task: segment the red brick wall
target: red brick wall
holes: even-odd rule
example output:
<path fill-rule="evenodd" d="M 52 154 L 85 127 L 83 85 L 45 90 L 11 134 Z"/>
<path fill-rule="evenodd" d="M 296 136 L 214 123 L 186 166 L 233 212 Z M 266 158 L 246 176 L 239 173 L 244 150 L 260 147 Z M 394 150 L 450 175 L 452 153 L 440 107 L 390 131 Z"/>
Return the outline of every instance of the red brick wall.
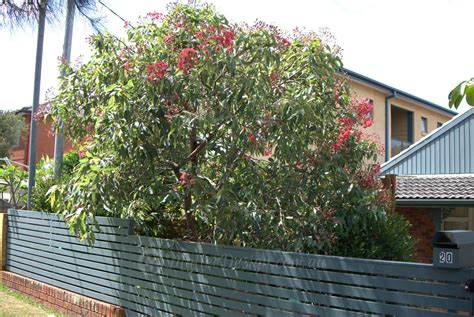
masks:
<path fill-rule="evenodd" d="M 40 302 L 46 306 L 53 308 L 70 316 L 106 317 L 126 317 L 125 309 L 106 303 L 102 302 L 83 296 L 58 288 L 15 274 L 14 273 L 2 271 L 1 276 L 2 283 L 8 287 L 14 290 L 29 296 Z"/>
<path fill-rule="evenodd" d="M 37 122 L 37 150 L 36 161 L 38 162 L 43 156 L 53 158 L 54 154 L 54 136 L 51 132 L 51 124 L 42 120 Z M 29 142 L 31 113 L 22 113 L 24 118 L 25 128 L 25 133 L 20 139 L 19 145 L 13 148 L 11 154 L 11 160 L 26 165 L 28 165 L 29 161 Z M 71 151 L 72 147 L 72 143 L 67 139 L 64 146 L 65 152 Z"/>
<path fill-rule="evenodd" d="M 411 235 L 417 240 L 415 252 L 416 261 L 427 263 L 432 263 L 432 240 L 436 232 L 434 223 L 432 219 L 430 210 L 425 208 L 396 207 L 395 211 L 405 217 L 411 223 Z"/>

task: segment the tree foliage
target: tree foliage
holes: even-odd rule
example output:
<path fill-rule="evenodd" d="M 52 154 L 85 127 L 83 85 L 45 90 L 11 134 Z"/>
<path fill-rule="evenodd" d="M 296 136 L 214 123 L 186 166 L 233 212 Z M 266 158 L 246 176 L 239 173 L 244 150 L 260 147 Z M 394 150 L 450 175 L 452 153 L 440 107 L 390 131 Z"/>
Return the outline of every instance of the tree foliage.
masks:
<path fill-rule="evenodd" d="M 469 79 L 471 80 L 466 80 L 457 85 L 449 94 L 449 107 L 453 107 L 457 109 L 465 96 L 466 101 L 469 105 L 474 107 L 474 78 Z"/>
<path fill-rule="evenodd" d="M 50 23 L 54 23 L 62 18 L 67 6 L 67 0 L 2 0 L 0 3 L 0 29 L 30 26 L 35 26 L 37 25 L 41 9 L 44 8 L 46 11 L 46 18 Z M 76 7 L 82 16 L 86 17 L 93 27 L 97 27 L 100 19 L 99 19 L 91 14 L 97 5 L 96 0 L 74 0 Z"/>
<path fill-rule="evenodd" d="M 20 137 L 23 130 L 24 124 L 22 117 L 12 112 L 4 111 L 0 111 L 0 158 L 9 157 L 10 155 L 11 148 L 19 143 Z"/>
<path fill-rule="evenodd" d="M 0 193 L 7 193 L 9 197 L 7 201 L 13 208 L 22 209 L 25 205 L 26 199 L 27 177 L 27 173 L 22 169 L 11 164 L 0 164 Z"/>
<path fill-rule="evenodd" d="M 66 72 L 52 110 L 52 118 L 64 118 L 68 136 L 80 143 L 86 141 L 87 152 L 69 182 L 52 190 L 51 201 L 57 210 L 64 214 L 73 228 L 83 235 L 88 235 L 87 217 L 97 215 L 131 217 L 137 221 L 139 231 L 159 237 L 188 239 L 226 244 L 310 252 L 335 253 L 338 236 L 348 236 L 355 226 L 367 228 L 362 220 L 368 215 L 383 225 L 386 221 L 384 194 L 376 175 L 378 169 L 376 145 L 364 137 L 363 128 L 371 124 L 369 101 L 351 101 L 345 79 L 337 73 L 343 68 L 338 50 L 314 34 L 299 32 L 289 35 L 272 26 L 260 23 L 247 27 L 231 24 L 210 6 L 194 7 L 176 4 L 167 15 L 150 13 L 134 27 L 128 27 L 127 38 L 120 41 L 109 35 L 91 37 L 93 53 L 90 61 L 75 68 L 64 65 Z M 350 255 L 350 247 L 344 253 Z"/>
<path fill-rule="evenodd" d="M 47 157 L 43 157 L 38 163 L 37 170 L 35 177 L 35 187 L 33 188 L 31 204 L 32 205 L 32 209 L 47 212 L 53 212 L 51 205 L 48 200 L 48 191 L 54 186 L 68 181 L 72 174 L 75 167 L 78 163 L 81 155 L 76 151 L 70 151 L 64 155 L 63 168 L 60 180 L 54 177 L 54 161 Z"/>

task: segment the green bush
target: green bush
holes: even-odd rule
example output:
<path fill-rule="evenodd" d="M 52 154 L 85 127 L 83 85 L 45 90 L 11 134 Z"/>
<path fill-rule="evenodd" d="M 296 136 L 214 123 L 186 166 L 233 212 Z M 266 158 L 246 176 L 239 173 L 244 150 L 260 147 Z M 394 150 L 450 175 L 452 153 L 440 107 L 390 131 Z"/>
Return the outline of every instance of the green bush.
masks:
<path fill-rule="evenodd" d="M 13 112 L 6 111 L 0 110 L 0 158 L 6 157 L 10 157 L 10 151 L 19 141 L 21 135 L 24 129 L 24 124 L 22 116 L 18 115 Z"/>
<path fill-rule="evenodd" d="M 48 158 L 42 158 L 37 166 L 37 171 L 35 181 L 35 186 L 32 193 L 32 209 L 45 212 L 54 212 L 48 198 L 49 194 L 48 192 L 52 186 L 59 184 L 54 178 L 54 161 Z M 75 167 L 79 162 L 80 158 L 77 151 L 72 151 L 65 154 L 63 160 L 62 176 L 60 182 L 68 181 L 72 174 Z"/>
<path fill-rule="evenodd" d="M 290 35 L 262 22 L 252 27 L 235 25 L 209 6 L 189 6 L 177 4 L 164 16 L 152 14 L 127 30 L 127 37 L 119 41 L 110 34 L 96 35 L 91 40 L 93 55 L 87 63 L 74 67 L 62 65 L 66 75 L 61 83 L 51 111 L 53 122 L 65 122 L 67 136 L 73 141 L 82 142 L 87 138 L 88 153 L 80 161 L 71 178 L 52 190 L 51 200 L 57 211 L 67 217 L 70 228 L 83 238 L 93 237 L 89 220 L 91 216 L 108 216 L 133 218 L 140 232 L 164 238 L 175 238 L 249 247 L 313 253 L 357 255 L 359 246 L 361 256 L 388 258 L 381 251 L 392 252 L 382 235 L 395 235 L 399 225 L 383 219 L 386 201 L 380 199 L 384 191 L 376 175 L 380 167 L 376 161 L 378 148 L 363 131 L 372 124 L 369 114 L 373 108 L 369 100 L 351 101 L 348 84 L 338 72 L 342 70 L 340 51 L 330 43 L 312 33 L 296 32 Z M 369 238 L 372 233 L 380 235 L 377 239 Z"/>
<path fill-rule="evenodd" d="M 359 218 L 352 225 L 346 233 L 339 234 L 334 254 L 341 256 L 375 259 L 393 260 L 402 261 L 413 261 L 413 256 L 415 245 L 415 241 L 411 236 L 409 232 L 410 226 L 409 222 L 401 215 L 394 213 L 381 214 L 377 216 L 368 212 L 364 217 Z"/>
<path fill-rule="evenodd" d="M 26 202 L 26 198 L 27 180 L 28 174 L 22 169 L 13 165 L 1 164 L 0 167 L 0 192 L 4 193 L 8 193 L 10 197 L 7 202 L 13 206 L 13 208 L 23 208 Z"/>

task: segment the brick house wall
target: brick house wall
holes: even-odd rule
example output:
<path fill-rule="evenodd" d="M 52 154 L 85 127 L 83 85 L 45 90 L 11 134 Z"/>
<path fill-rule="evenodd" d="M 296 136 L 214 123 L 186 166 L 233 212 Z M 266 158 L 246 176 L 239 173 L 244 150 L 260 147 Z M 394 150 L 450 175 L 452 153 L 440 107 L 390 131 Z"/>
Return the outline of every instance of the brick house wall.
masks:
<path fill-rule="evenodd" d="M 54 158 L 54 135 L 51 131 L 51 124 L 40 119 L 37 123 L 37 152 L 36 159 L 37 163 L 42 157 Z M 23 116 L 25 125 L 25 131 L 21 137 L 18 145 L 12 149 L 10 157 L 11 160 L 28 166 L 29 160 L 29 145 L 30 135 L 31 113 L 30 111 L 18 111 Z M 72 145 L 71 141 L 66 139 L 64 147 L 65 152 L 72 150 Z"/>
<path fill-rule="evenodd" d="M 415 249 L 415 259 L 420 262 L 427 263 L 432 263 L 432 240 L 436 232 L 435 224 L 433 220 L 433 213 L 432 209 L 426 208 L 402 207 L 396 207 L 394 211 L 402 215 L 410 222 L 411 226 L 410 233 L 417 241 Z"/>

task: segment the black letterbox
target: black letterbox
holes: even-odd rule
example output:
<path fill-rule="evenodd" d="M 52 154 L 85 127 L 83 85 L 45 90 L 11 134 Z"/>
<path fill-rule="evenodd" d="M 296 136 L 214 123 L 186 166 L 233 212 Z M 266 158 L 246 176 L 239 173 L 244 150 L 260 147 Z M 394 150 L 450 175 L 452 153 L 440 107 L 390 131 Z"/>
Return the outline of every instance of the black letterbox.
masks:
<path fill-rule="evenodd" d="M 466 267 L 474 267 L 474 231 L 460 230 L 453 230 L 451 231 L 440 231 L 436 233 L 432 243 L 433 245 L 433 265 L 438 267 L 451 268 L 456 269 Z"/>

